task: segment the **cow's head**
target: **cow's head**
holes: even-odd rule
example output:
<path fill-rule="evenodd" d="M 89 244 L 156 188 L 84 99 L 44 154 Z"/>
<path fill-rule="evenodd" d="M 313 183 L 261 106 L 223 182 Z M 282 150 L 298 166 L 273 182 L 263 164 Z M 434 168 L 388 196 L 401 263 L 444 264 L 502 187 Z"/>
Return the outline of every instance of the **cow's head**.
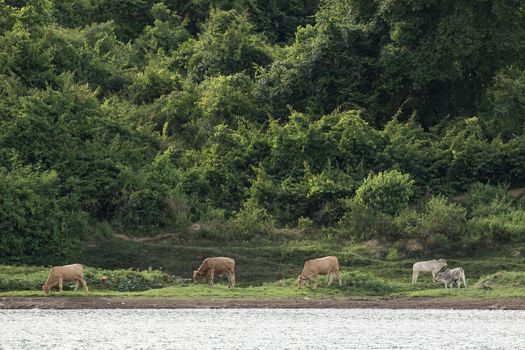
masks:
<path fill-rule="evenodd" d="M 298 288 L 304 288 L 304 287 L 306 283 L 308 278 L 304 276 L 302 274 L 298 276 Z"/>
<path fill-rule="evenodd" d="M 197 270 L 196 270 L 194 271 L 193 272 L 193 282 L 196 283 L 205 275 Z"/>
<path fill-rule="evenodd" d="M 445 274 L 443 272 L 439 272 L 434 276 L 433 281 L 436 282 L 445 282 Z"/>
<path fill-rule="evenodd" d="M 446 267 L 447 265 L 447 263 L 445 259 L 442 258 L 437 261 L 440 263 L 441 267 Z"/>
<path fill-rule="evenodd" d="M 50 288 L 47 284 L 43 284 L 42 289 L 45 294 L 48 294 L 50 290 Z"/>

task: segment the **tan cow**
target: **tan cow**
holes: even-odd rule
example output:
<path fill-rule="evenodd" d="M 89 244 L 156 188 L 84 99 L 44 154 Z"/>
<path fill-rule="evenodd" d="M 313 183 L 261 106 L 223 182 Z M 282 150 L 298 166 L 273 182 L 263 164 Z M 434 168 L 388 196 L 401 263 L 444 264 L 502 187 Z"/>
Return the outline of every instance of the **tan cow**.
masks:
<path fill-rule="evenodd" d="M 303 269 L 301 273 L 298 277 L 298 282 L 299 288 L 303 288 L 306 284 L 309 279 L 314 282 L 313 288 L 317 288 L 317 283 L 318 275 L 329 275 L 329 280 L 327 286 L 330 286 L 333 280 L 334 274 L 338 279 L 340 287 L 342 283 L 341 276 L 339 269 L 338 257 L 333 256 L 329 256 L 325 257 L 306 261 L 304 265 Z"/>
<path fill-rule="evenodd" d="M 48 294 L 52 287 L 58 284 L 60 292 L 64 291 L 63 290 L 63 282 L 66 281 L 66 282 L 73 281 L 75 282 L 75 291 L 77 290 L 80 282 L 81 282 L 86 292 L 88 292 L 88 288 L 84 276 L 83 269 L 83 265 L 79 264 L 73 264 L 71 265 L 60 266 L 52 268 L 49 274 L 48 278 L 46 282 L 42 287 L 43 291 Z"/>
<path fill-rule="evenodd" d="M 228 288 L 234 288 L 235 284 L 235 263 L 234 259 L 227 257 L 212 257 L 210 258 L 206 258 L 198 269 L 193 272 L 193 280 L 196 284 L 200 278 L 207 277 L 208 285 L 212 287 L 213 283 L 214 275 L 217 274 L 221 276 L 225 273 L 228 279 Z"/>

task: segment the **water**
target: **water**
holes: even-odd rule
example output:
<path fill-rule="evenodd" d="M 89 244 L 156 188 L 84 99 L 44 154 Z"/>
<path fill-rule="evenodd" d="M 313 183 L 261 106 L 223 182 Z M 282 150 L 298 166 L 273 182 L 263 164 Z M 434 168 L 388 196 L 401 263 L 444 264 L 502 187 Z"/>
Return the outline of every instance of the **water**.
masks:
<path fill-rule="evenodd" d="M 439 310 L 330 309 L 241 309 L 117 310 L 0 310 L 0 349 L 243 349 L 479 349 L 525 349 L 525 311 Z"/>

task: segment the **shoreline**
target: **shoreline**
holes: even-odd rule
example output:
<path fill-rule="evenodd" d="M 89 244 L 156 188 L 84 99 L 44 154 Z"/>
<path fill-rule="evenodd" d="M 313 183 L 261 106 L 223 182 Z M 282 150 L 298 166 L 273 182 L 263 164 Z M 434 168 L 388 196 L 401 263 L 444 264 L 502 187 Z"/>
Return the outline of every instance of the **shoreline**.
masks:
<path fill-rule="evenodd" d="M 525 298 L 511 298 L 489 299 L 482 298 L 474 299 L 422 298 L 298 298 L 264 299 L 204 298 L 193 298 L 189 299 L 164 297 L 132 297 L 128 298 L 116 297 L 0 297 L 0 309 L 129 309 L 226 309 L 239 308 L 276 309 L 289 308 L 293 309 L 304 308 L 331 308 L 350 309 L 354 308 L 387 309 L 470 309 L 493 310 L 525 310 Z"/>

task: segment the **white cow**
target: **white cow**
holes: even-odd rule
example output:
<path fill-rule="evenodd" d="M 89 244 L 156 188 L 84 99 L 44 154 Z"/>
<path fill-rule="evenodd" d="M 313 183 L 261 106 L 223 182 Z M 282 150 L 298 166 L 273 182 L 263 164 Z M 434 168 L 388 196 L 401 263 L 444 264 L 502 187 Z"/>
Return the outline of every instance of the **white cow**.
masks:
<path fill-rule="evenodd" d="M 467 287 L 464 270 L 461 268 L 456 268 L 452 269 L 448 269 L 443 272 L 437 273 L 433 280 L 435 282 L 444 282 L 446 290 L 449 283 L 450 283 L 452 289 L 454 282 L 457 282 L 458 288 L 459 290 L 461 283 L 461 279 L 466 289 Z"/>
<path fill-rule="evenodd" d="M 442 258 L 441 259 L 428 261 L 418 262 L 413 265 L 412 284 L 416 283 L 420 272 L 432 272 L 432 278 L 434 279 L 436 275 L 442 268 L 447 266 L 446 260 Z"/>

